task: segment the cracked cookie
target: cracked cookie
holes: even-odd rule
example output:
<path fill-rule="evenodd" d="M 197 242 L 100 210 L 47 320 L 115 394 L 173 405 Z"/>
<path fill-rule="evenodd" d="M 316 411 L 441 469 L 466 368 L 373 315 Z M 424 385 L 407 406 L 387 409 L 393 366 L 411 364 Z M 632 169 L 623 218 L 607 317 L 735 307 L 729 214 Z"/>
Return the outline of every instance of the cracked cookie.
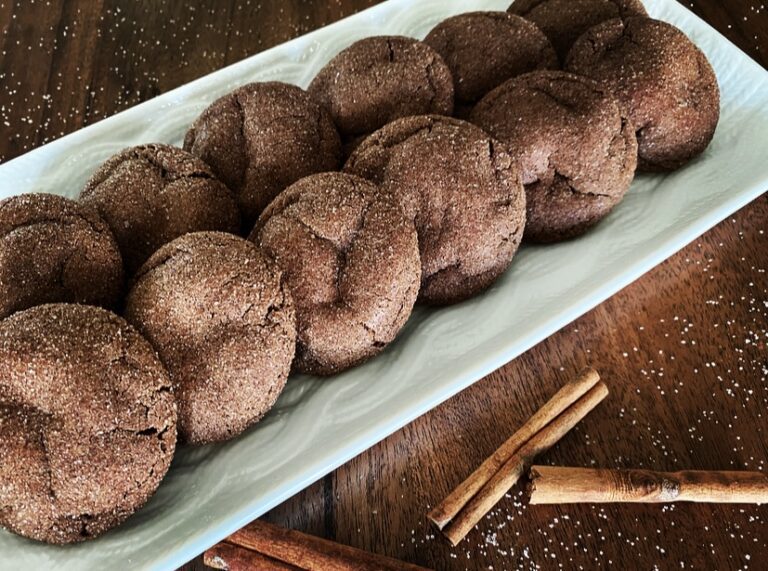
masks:
<path fill-rule="evenodd" d="M 200 159 L 178 148 L 163 144 L 147 144 L 126 149 L 107 160 L 91 177 L 81 194 L 80 201 L 95 208 L 110 227 L 120 247 L 127 274 L 133 275 L 146 260 L 162 245 L 186 233 L 198 231 L 217 230 L 236 233 L 240 228 L 240 217 L 234 197 L 229 189 L 216 179 L 209 167 Z"/>
<path fill-rule="evenodd" d="M 414 220 L 418 235 L 422 270 L 420 302 L 437 305 L 455 303 L 469 298 L 490 286 L 507 268 L 520 243 L 525 222 L 525 195 L 512 159 L 499 143 L 473 124 L 453 118 L 432 115 L 408 117 L 392 122 L 366 139 L 351 156 L 344 170 L 371 180 L 397 197 L 408 218 Z"/>
<path fill-rule="evenodd" d="M 647 16 L 647 12 L 640 0 L 515 0 L 508 9 L 509 12 L 521 16 L 537 25 L 551 41 L 562 63 L 564 62 L 572 45 L 580 36 L 593 26 L 610 19 L 637 16 Z"/>
<path fill-rule="evenodd" d="M 471 120 L 504 143 L 519 166 L 527 197 L 527 219 L 524 238 L 540 242 L 553 242 L 580 235 L 604 217 L 623 198 L 633 179 L 637 161 L 637 144 L 632 126 L 615 97 L 593 80 L 560 71 L 537 71 L 511 79 L 487 95 L 475 108 Z"/>
<path fill-rule="evenodd" d="M 282 271 L 250 242 L 234 235 L 215 232 L 199 232 L 185 235 L 167 244 L 155 253 L 139 271 L 126 302 L 125 315 L 153 344 L 167 368 L 175 389 L 179 410 L 179 438 L 194 445 L 231 439 L 259 420 L 274 404 L 285 385 L 295 350 L 296 332 L 293 302 L 282 282 Z"/>
<path fill-rule="evenodd" d="M 512 77 L 538 69 L 559 69 L 558 58 L 549 40 L 536 25 L 518 16 L 503 12 L 469 12 L 446 19 L 430 31 L 424 41 L 440 54 L 452 73 L 454 83 L 456 107 L 455 116 L 467 117 L 472 106 L 491 90 Z"/>
<path fill-rule="evenodd" d="M 703 52 L 686 37 L 684 33 L 670 24 L 648 18 L 630 18 L 625 21 L 614 19 L 593 27 L 575 43 L 567 61 L 567 68 L 571 71 L 592 77 L 613 91 L 628 110 L 630 118 L 636 130 L 639 148 L 639 171 L 670 171 L 681 167 L 703 152 L 712 140 L 719 120 L 720 106 L 719 88 L 715 73 Z"/>
<path fill-rule="evenodd" d="M 113 307 L 118 303 L 123 285 L 123 264 L 118 246 L 110 230 L 94 209 L 63 197 L 49 194 L 26 194 L 8 198 L 0 202 L 0 318 L 39 304 L 57 302 L 74 302 Z"/>
<path fill-rule="evenodd" d="M 341 161 L 341 145 L 338 133 L 328 113 L 301 88 L 280 82 L 250 83 L 218 99 L 205 110 L 186 134 L 184 148 L 203 159 L 218 177 L 236 194 L 246 227 L 250 229 L 261 212 L 278 193 L 298 179 L 310 174 L 338 169 Z"/>
<path fill-rule="evenodd" d="M 395 119 L 406 116 L 431 113 L 450 115 L 453 110 L 453 82 L 450 71 L 438 53 L 424 43 L 414 39 L 400 36 L 379 36 L 366 38 L 356 42 L 335 56 L 318 74 L 309 87 L 309 92 L 329 110 L 344 140 L 347 151 L 351 151 L 367 135 Z"/>
<path fill-rule="evenodd" d="M 0 322 L 0 524 L 20 535 L 54 544 L 71 543 L 93 538 L 123 522 L 152 496 L 168 469 L 176 445 L 176 410 L 168 375 L 150 344 L 122 318 L 98 307 L 70 304 L 41 305 L 18 313 Z"/>
<path fill-rule="evenodd" d="M 264 211 L 250 238 L 282 266 L 296 306 L 298 336 L 295 366 L 300 371 L 313 374 L 329 375 L 354 366 L 377 354 L 394 339 L 410 315 L 419 290 L 420 266 L 417 236 L 413 223 L 405 217 L 396 199 L 366 180 L 344 173 L 323 173 L 304 178 L 287 189 Z"/>

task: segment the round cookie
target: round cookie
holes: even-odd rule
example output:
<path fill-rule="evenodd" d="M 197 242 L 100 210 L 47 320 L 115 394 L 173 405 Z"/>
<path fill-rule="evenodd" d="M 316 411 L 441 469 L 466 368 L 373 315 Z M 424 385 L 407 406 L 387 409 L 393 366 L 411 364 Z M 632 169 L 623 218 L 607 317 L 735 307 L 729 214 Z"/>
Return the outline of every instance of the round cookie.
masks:
<path fill-rule="evenodd" d="M 415 221 L 419 241 L 422 269 L 422 281 L 419 297 L 422 302 L 439 305 L 462 301 L 484 290 L 504 272 L 518 248 L 525 223 L 525 195 L 512 159 L 499 143 L 477 127 L 461 120 L 431 115 L 404 118 L 391 123 L 368 138 L 349 159 L 345 171 L 371 180 L 398 197 L 407 216 Z"/>
<path fill-rule="evenodd" d="M 647 11 L 640 0 L 514 0 L 508 11 L 523 17 L 537 25 L 551 41 L 561 61 L 564 62 L 573 43 L 584 33 L 593 26 L 610 19 L 637 16 L 647 16 Z"/>
<path fill-rule="evenodd" d="M 295 316 L 291 298 L 281 281 L 281 270 L 251 243 L 234 235 L 214 232 L 201 232 L 186 235 L 167 244 L 155 253 L 140 270 L 126 302 L 125 315 L 153 344 L 167 368 L 175 388 L 179 409 L 179 437 L 187 443 L 200 444 L 232 438 L 260 419 L 274 404 L 285 385 L 295 350 Z"/>
<path fill-rule="evenodd" d="M 264 212 L 250 238 L 278 262 L 283 269 L 296 306 L 298 335 L 295 367 L 304 373 L 329 375 L 351 367 L 377 354 L 394 339 L 410 315 L 418 294 L 420 279 L 420 266 L 417 235 L 412 221 L 407 219 L 395 198 L 364 179 L 341 173 L 323 173 L 302 179 L 283 192 Z"/>
<path fill-rule="evenodd" d="M 240 228 L 240 216 L 234 196 L 226 186 L 216 179 L 209 167 L 200 159 L 178 148 L 163 144 L 147 144 L 126 149 L 110 158 L 91 176 L 80 197 L 81 202 L 94 207 L 109 225 L 120 247 L 127 273 L 132 276 L 146 260 L 162 245 L 184 234 L 197 231 L 216 230 L 237 233 Z"/>
<path fill-rule="evenodd" d="M 123 522 L 153 495 L 169 467 L 176 445 L 176 409 L 168 375 L 149 343 L 121 318 L 101 308 L 72 304 L 41 305 L 18 313 L 0 322 L 0 507 L 0 525 L 25 537 L 56 544 L 72 543 L 95 537 Z"/>
<path fill-rule="evenodd" d="M 334 57 L 316 76 L 309 87 L 309 92 L 329 110 L 344 140 L 353 144 L 347 146 L 348 150 L 361 138 L 395 119 L 406 116 L 431 113 L 450 115 L 453 110 L 453 82 L 450 71 L 440 55 L 426 44 L 417 40 L 400 36 L 376 36 L 357 41 Z"/>
<path fill-rule="evenodd" d="M 591 79 L 559 71 L 539 71 L 513 78 L 486 96 L 474 109 L 470 119 L 505 144 L 519 166 L 526 191 L 527 207 L 526 239 L 541 242 L 553 242 L 580 235 L 600 220 L 623 198 L 633 179 L 637 161 L 637 144 L 632 126 L 615 97 Z"/>
<path fill-rule="evenodd" d="M 509 78 L 539 69 L 557 69 L 559 65 L 556 53 L 549 40 L 536 25 L 516 15 L 503 12 L 469 12 L 446 19 L 431 30 L 424 41 L 439 53 L 448 66 L 453 76 L 456 102 L 456 115 L 467 116 L 472 106 L 486 94 Z"/>
<path fill-rule="evenodd" d="M 645 171 L 669 171 L 679 168 L 703 152 L 712 140 L 719 120 L 720 106 L 719 88 L 715 74 L 705 55 L 678 29 L 667 23 L 647 18 L 631 18 L 624 21 L 616 19 L 605 22 L 591 29 L 575 43 L 567 61 L 567 68 L 574 72 L 593 77 L 615 93 L 629 111 L 629 116 L 637 132 L 639 148 L 639 169 Z"/>
<path fill-rule="evenodd" d="M 341 161 L 341 145 L 338 133 L 328 113 L 301 88 L 280 82 L 250 83 L 218 99 L 207 108 L 195 122 L 184 138 L 184 148 L 200 157 L 211 166 L 214 172 L 237 196 L 246 227 L 250 228 L 261 212 L 278 193 L 297 180 L 309 174 L 337 169 Z"/>
<path fill-rule="evenodd" d="M 112 307 L 118 303 L 123 286 L 123 264 L 117 244 L 107 225 L 93 209 L 61 196 L 46 194 L 23 194 L 0 201 L 0 318 L 33 306 L 53 302 L 75 302 Z"/>

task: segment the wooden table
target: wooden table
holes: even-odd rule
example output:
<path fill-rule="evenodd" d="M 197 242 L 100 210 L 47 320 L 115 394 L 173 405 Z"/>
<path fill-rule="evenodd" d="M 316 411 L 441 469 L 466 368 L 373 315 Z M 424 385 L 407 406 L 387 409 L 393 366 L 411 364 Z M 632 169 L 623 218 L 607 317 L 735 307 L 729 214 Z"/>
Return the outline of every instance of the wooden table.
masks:
<path fill-rule="evenodd" d="M 424 514 L 512 432 L 576 370 L 591 362 L 611 385 L 612 396 L 542 461 L 583 466 L 768 470 L 768 199 L 764 195 L 628 288 L 522 356 L 335 471 L 265 516 L 269 521 L 438 569 L 592 569 L 612 566 L 621 569 L 768 569 L 768 508 L 733 506 L 599 506 L 527 507 L 516 488 L 459 548 L 449 548 L 426 526 Z M 296 0 L 121 2 L 101 0 L 19 2 L 0 0 L 0 130 L 0 160 L 5 160 L 223 66 L 375 3 L 371 0 L 300 1 Z M 760 0 L 695 0 L 686 3 L 763 65 L 768 64 L 768 16 Z M 189 569 L 203 568 L 198 560 Z"/>

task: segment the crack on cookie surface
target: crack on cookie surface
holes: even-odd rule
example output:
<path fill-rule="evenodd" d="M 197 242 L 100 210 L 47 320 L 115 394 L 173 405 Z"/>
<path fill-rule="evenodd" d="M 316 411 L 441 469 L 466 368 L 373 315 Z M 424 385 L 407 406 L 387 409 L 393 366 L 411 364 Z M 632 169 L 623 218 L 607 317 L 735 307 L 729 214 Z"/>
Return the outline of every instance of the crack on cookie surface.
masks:
<path fill-rule="evenodd" d="M 309 177 L 293 185 L 265 211 L 250 237 L 283 266 L 297 306 L 298 344 L 296 365 L 301 371 L 326 375 L 352 366 L 376 354 L 392 339 L 403 324 L 416 297 L 410 282 L 418 283 L 418 256 L 415 230 L 405 218 L 394 200 L 363 179 L 339 173 L 328 173 Z M 374 251 L 380 245 L 393 251 Z"/>
<path fill-rule="evenodd" d="M 18 443 L 25 450 L 31 444 L 39 450 L 37 468 L 44 476 L 47 492 L 33 492 L 31 504 L 24 500 L 26 515 L 20 519 L 13 515 L 14 510 L 4 510 L 1 522 L 23 535 L 52 543 L 69 543 L 98 535 L 119 523 L 144 503 L 153 492 L 169 465 L 175 444 L 175 410 L 171 395 L 162 390 L 171 386 L 163 369 L 149 345 L 119 317 L 94 307 L 62 304 L 40 306 L 14 315 L 0 324 L 0 354 L 4 356 L 0 370 L 0 412 L 15 411 L 5 421 L 35 425 L 35 430 L 24 430 L 28 444 Z M 118 454 L 110 456 L 111 448 L 99 445 L 113 434 L 123 432 L 134 442 L 147 437 L 140 433 L 152 427 L 160 444 L 157 448 L 134 451 L 129 460 Z M 95 486 L 96 496 L 86 501 L 87 511 L 78 511 L 76 503 L 90 483 L 82 478 L 107 478 Z M 53 392 L 43 389 L 49 375 L 54 375 L 58 390 Z M 83 477 L 73 482 L 71 472 L 78 464 L 83 466 Z M 35 471 L 33 466 L 13 477 L 27 478 Z M 72 370 L 77 370 L 77 384 L 73 385 Z M 27 519 L 30 510 L 35 511 L 34 520 Z M 133 423 L 136 418 L 143 418 L 138 428 Z M 122 467 L 118 481 L 116 467 Z M 6 498 L 13 506 L 13 497 Z"/>
<path fill-rule="evenodd" d="M 380 184 L 398 197 L 404 210 L 416 223 L 422 258 L 422 279 L 421 300 L 427 303 L 445 304 L 466 299 L 490 283 L 481 284 L 471 276 L 498 274 L 507 266 L 520 240 L 513 239 L 516 218 L 523 219 L 523 190 L 509 154 L 477 127 L 460 120 L 431 115 L 405 118 L 392 123 L 369 138 L 352 154 L 344 170 L 363 176 Z M 451 284 L 444 278 L 453 274 L 457 281 Z M 509 239 L 505 240 L 490 237 L 497 234 Z M 488 248 L 487 243 L 499 245 L 497 249 Z M 400 180 L 404 176 L 417 179 Z M 430 184 L 427 172 L 433 180 Z"/>

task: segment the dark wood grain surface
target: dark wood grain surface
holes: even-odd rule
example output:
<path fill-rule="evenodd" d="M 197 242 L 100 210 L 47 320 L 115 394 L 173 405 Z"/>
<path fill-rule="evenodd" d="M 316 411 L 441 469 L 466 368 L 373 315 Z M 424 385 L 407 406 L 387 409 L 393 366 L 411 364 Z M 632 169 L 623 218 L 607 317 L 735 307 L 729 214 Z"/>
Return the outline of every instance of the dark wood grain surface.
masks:
<path fill-rule="evenodd" d="M 768 507 L 687 505 L 663 506 L 527 506 L 517 488 L 456 549 L 448 546 L 427 526 L 424 514 L 508 436 L 575 371 L 590 362 L 600 370 L 613 391 L 608 400 L 541 462 L 604 467 L 636 467 L 672 471 L 687 468 L 768 470 L 768 199 L 763 196 L 617 295 L 522 356 L 335 471 L 265 516 L 269 521 L 438 569 L 768 569 Z M 301 1 L 297 0 L 226 1 L 0 0 L 0 160 L 7 160 L 44 143 L 247 56 L 376 3 L 372 0 Z M 684 2 L 765 67 L 768 63 L 768 13 L 760 0 L 697 0 Z M 203 568 L 198 560 L 189 569 Z"/>

